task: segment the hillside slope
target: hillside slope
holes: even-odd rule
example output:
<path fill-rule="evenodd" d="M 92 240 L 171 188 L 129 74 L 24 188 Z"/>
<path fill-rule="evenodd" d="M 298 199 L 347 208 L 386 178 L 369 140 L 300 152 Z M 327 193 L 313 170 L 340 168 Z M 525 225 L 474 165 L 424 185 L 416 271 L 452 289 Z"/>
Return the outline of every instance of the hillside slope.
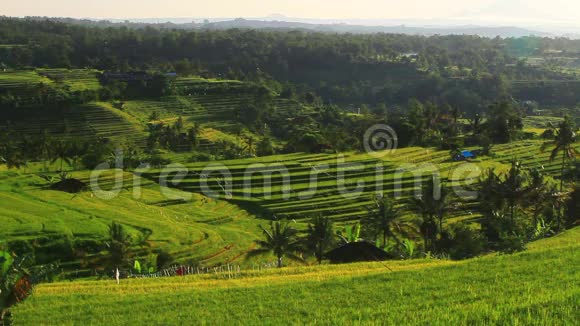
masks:
<path fill-rule="evenodd" d="M 206 164 L 193 163 L 187 164 L 188 174 L 176 187 L 189 192 L 201 192 L 208 187 L 222 198 L 226 197 L 219 178 L 223 177 L 226 184 L 231 186 L 231 199 L 236 203 L 255 209 L 263 216 L 275 216 L 303 220 L 319 214 L 333 218 L 336 222 L 348 222 L 359 219 L 366 214 L 378 192 L 395 193 L 403 197 L 401 203 L 418 189 L 421 181 L 425 182 L 436 171 L 448 185 L 467 188 L 474 183 L 491 167 L 503 172 L 508 169 L 512 160 L 520 160 L 525 168 L 536 168 L 551 176 L 559 176 L 561 164 L 559 160 L 549 161 L 550 150 L 541 151 L 542 140 L 527 140 L 494 146 L 492 156 L 484 156 L 470 162 L 456 162 L 451 160 L 449 151 L 430 148 L 412 147 L 399 149 L 378 159 L 370 155 L 352 152 L 337 154 L 301 154 L 281 155 L 270 157 L 219 162 L 220 168 L 208 169 Z M 464 200 L 454 211 L 452 218 L 476 218 L 478 214 L 477 202 L 472 199 Z M 157 181 L 163 170 L 149 170 L 142 173 L 146 178 Z M 222 164 L 228 167 L 229 175 L 221 175 Z M 210 171 L 210 178 L 201 177 Z M 580 142 L 575 146 L 580 149 Z"/>
<path fill-rule="evenodd" d="M 77 270 L 85 273 L 104 267 L 97 261 L 103 254 L 87 257 L 78 257 L 75 252 L 89 245 L 96 245 L 99 251 L 108 236 L 107 228 L 114 220 L 128 227 L 136 238 L 143 236 L 152 248 L 168 251 L 178 262 L 208 266 L 234 261 L 243 265 L 243 254 L 252 248 L 254 240 L 260 238 L 259 223 L 267 224 L 267 219 L 274 215 L 295 220 L 299 229 L 305 229 L 310 217 L 321 214 L 332 218 L 337 228 L 357 220 L 366 215 L 376 193 L 377 163 L 384 168 L 384 191 L 393 193 L 398 178 L 402 182 L 401 193 L 406 198 L 417 188 L 416 182 L 429 177 L 429 168 L 436 168 L 444 180 L 449 180 L 451 185 L 463 186 L 476 182 L 478 177 L 454 173 L 455 169 L 484 172 L 488 168 L 507 169 L 512 158 L 522 159 L 525 167 L 542 168 L 554 176 L 559 174 L 560 161 L 549 162 L 549 152 L 540 152 L 541 141 L 525 141 L 494 147 L 495 158 L 485 157 L 470 163 L 449 161 L 449 152 L 416 147 L 400 149 L 396 153 L 377 160 L 365 154 L 347 153 L 341 158 L 334 154 L 289 154 L 241 160 L 188 164 L 189 174 L 179 184 L 166 183 L 181 188 L 168 197 L 168 188 L 159 186 L 160 176 L 167 175 L 166 171 L 154 170 L 139 171 L 144 178 L 128 172 L 123 174 L 124 186 L 118 197 L 109 199 L 90 192 L 73 195 L 48 189 L 49 183 L 39 175 L 12 171 L 0 172 L 0 199 L 3 204 L 0 208 L 0 238 L 7 243 L 19 242 L 18 246 L 26 248 L 33 246 L 40 263 L 47 262 L 52 258 L 60 260 L 68 271 Z M 447 222 L 452 223 L 461 220 L 475 220 L 479 217 L 477 201 L 464 199 L 451 214 Z M 216 164 L 229 167 L 231 178 L 227 179 L 232 188 L 231 199 L 224 198 L 219 173 L 211 173 L 207 179 L 201 179 L 201 174 L 207 173 L 206 167 Z M 113 175 L 109 170 L 100 180 L 100 187 L 110 189 L 114 183 Z M 211 199 L 201 194 L 204 184 L 221 195 L 220 199 Z M 89 183 L 90 171 L 73 172 L 72 176 Z M 416 168 L 416 175 L 405 173 L 397 176 L 399 167 Z M 288 198 L 284 197 L 282 186 L 285 179 L 289 180 L 290 189 Z M 312 174 L 318 176 L 315 189 L 309 190 Z M 366 182 L 360 194 L 355 193 L 358 181 Z M 343 194 L 339 180 L 341 173 L 344 177 Z M 140 192 L 133 185 L 142 184 Z M 264 191 L 272 191 L 268 199 Z M 413 212 L 409 211 L 408 217 L 413 219 Z M 63 243 L 67 245 L 66 251 L 61 247 Z"/>
<path fill-rule="evenodd" d="M 252 248 L 254 239 L 259 236 L 258 221 L 245 211 L 224 201 L 210 199 L 200 195 L 171 191 L 173 200 L 165 196 L 170 190 L 128 173 L 121 174 L 124 184 L 117 197 L 107 191 L 114 189 L 114 173 L 104 171 L 99 179 L 100 190 L 95 192 L 84 192 L 76 195 L 48 189 L 48 183 L 37 175 L 23 175 L 13 172 L 0 172 L 0 226 L 0 241 L 9 243 L 14 248 L 33 248 L 38 264 L 57 260 L 62 262 L 62 267 L 69 271 L 75 270 L 83 275 L 90 275 L 94 269 L 101 271 L 104 265 L 98 259 L 106 254 L 104 242 L 109 240 L 108 227 L 114 221 L 123 224 L 134 239 L 144 239 L 151 249 L 167 251 L 175 260 L 186 263 L 212 266 L 235 259 Z M 77 172 L 73 176 L 89 183 L 90 172 Z M 142 185 L 138 190 L 133 186 Z"/>
<path fill-rule="evenodd" d="M 39 286 L 33 297 L 14 309 L 14 324 L 100 324 L 115 325 L 136 324 L 180 324 L 194 322 L 198 324 L 289 324 L 410 324 L 423 325 L 478 324 L 574 324 L 579 318 L 580 290 L 578 286 L 580 257 L 576 254 L 580 245 L 580 227 L 558 236 L 531 244 L 528 251 L 513 255 L 496 255 L 460 262 L 426 260 L 292 268 L 259 272 L 243 271 L 234 279 L 225 279 L 220 275 L 124 281 L 118 286 L 113 281 L 58 283 Z"/>
<path fill-rule="evenodd" d="M 7 126 L 24 136 L 39 137 L 45 133 L 57 138 L 80 138 L 86 140 L 107 139 L 113 143 L 144 146 L 151 115 L 158 116 L 158 121 L 172 126 L 180 117 L 186 128 L 196 125 L 198 130 L 198 150 L 212 150 L 217 142 L 239 136 L 244 126 L 239 122 L 239 109 L 254 102 L 268 90 L 254 84 L 235 80 L 213 79 L 206 79 L 199 77 L 178 77 L 172 81 L 174 96 L 151 97 L 145 93 L 121 101 L 91 102 L 102 98 L 98 93 L 103 91 L 104 86 L 99 82 L 99 71 L 84 69 L 37 69 L 0 72 L 0 97 L 4 96 L 8 99 L 18 98 L 17 105 L 0 102 L 0 128 Z M 274 111 L 289 115 L 302 109 L 302 105 L 298 101 L 273 96 L 270 103 Z M 50 98 L 55 97 L 57 93 L 61 96 L 65 93 L 74 97 L 77 102 L 65 104 L 49 105 L 43 102 Z M 215 131 L 224 132 L 223 137 L 207 137 L 205 133 Z M 91 97 L 82 96 L 82 92 L 91 93 Z"/>

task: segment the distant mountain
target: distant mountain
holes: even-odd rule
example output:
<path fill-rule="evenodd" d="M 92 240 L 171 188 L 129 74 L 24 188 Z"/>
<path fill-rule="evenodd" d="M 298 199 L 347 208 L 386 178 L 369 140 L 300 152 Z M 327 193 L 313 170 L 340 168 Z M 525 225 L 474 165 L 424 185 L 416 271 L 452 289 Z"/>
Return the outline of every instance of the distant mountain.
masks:
<path fill-rule="evenodd" d="M 467 25 L 468 26 L 458 26 L 440 27 L 436 26 L 426 27 L 416 27 L 403 25 L 393 26 L 374 26 L 341 24 L 315 24 L 299 22 L 293 22 L 274 20 L 250 20 L 238 19 L 201 24 L 195 27 L 206 29 L 216 29 L 220 30 L 236 28 L 243 29 L 296 30 L 339 33 L 392 33 L 422 35 L 449 35 L 453 34 L 460 35 L 476 35 L 484 37 L 519 37 L 535 35 L 536 36 L 554 36 L 548 33 L 530 30 L 524 28 L 505 26 L 507 27 L 491 27 Z"/>
<path fill-rule="evenodd" d="M 499 36 L 504 38 L 529 36 L 552 37 L 564 35 L 559 33 L 552 33 L 512 26 L 446 25 L 441 25 L 441 22 L 429 21 L 423 21 L 423 23 L 434 23 L 430 25 L 413 25 L 402 24 L 410 21 L 397 20 L 383 21 L 360 21 L 362 24 L 352 24 L 357 20 L 346 23 L 342 22 L 338 23 L 328 20 L 323 20 L 291 18 L 279 15 L 274 15 L 265 18 L 247 19 L 240 18 L 232 19 L 177 18 L 156 18 L 121 20 L 117 19 L 109 20 L 76 19 L 68 18 L 28 17 L 26 19 L 36 19 L 40 20 L 47 19 L 68 23 L 106 27 L 117 26 L 126 26 L 132 28 L 142 28 L 150 26 L 162 29 L 188 29 L 211 30 L 244 29 L 269 30 L 296 30 L 329 33 L 353 33 L 358 34 L 389 33 L 432 36 L 430 35 L 475 35 L 492 38 Z M 369 25 L 365 23 L 376 23 L 381 25 Z M 572 32 L 567 35 L 573 37 Z M 417 24 L 420 22 L 411 22 Z"/>

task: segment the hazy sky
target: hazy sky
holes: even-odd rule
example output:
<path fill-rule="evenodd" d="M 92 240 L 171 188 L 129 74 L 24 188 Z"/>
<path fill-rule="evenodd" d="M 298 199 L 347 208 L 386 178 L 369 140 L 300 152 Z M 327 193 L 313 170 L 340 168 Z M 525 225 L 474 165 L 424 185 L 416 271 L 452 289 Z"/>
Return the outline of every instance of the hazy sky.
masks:
<path fill-rule="evenodd" d="M 520 23 L 573 23 L 580 22 L 580 0 L 290 0 L 166 0 L 0 0 L 0 15 L 15 16 L 44 16 L 102 18 L 148 18 L 171 17 L 263 17 L 272 14 L 280 14 L 292 17 L 350 19 L 466 19 L 476 21 L 481 20 Z"/>

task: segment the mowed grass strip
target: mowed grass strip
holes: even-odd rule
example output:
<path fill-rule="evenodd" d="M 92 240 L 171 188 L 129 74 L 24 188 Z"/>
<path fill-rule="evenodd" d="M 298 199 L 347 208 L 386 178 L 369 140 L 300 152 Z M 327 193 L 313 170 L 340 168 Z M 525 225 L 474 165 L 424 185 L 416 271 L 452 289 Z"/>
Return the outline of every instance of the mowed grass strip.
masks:
<path fill-rule="evenodd" d="M 492 255 L 468 261 L 456 262 L 428 260 L 291 268 L 261 272 L 250 271 L 243 273 L 239 279 L 219 280 L 220 275 L 123 281 L 118 287 L 113 281 L 60 283 L 40 285 L 31 299 L 14 309 L 14 324 L 104 324 L 111 325 L 142 324 L 169 325 L 187 322 L 198 324 L 321 324 L 325 325 L 348 324 L 421 324 L 438 325 L 461 324 L 478 325 L 495 324 L 574 325 L 579 317 L 580 290 L 578 286 L 580 257 L 576 254 L 579 246 L 580 229 L 576 228 L 557 237 L 532 244 L 529 251 L 513 255 Z"/>

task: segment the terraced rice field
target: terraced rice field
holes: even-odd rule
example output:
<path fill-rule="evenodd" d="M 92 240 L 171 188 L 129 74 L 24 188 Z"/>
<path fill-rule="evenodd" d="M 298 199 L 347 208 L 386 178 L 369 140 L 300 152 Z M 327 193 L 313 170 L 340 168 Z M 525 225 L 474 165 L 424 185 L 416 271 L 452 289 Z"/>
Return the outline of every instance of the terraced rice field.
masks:
<path fill-rule="evenodd" d="M 273 216 L 286 217 L 300 221 L 316 215 L 328 216 L 339 222 L 357 220 L 366 214 L 377 193 L 384 192 L 399 196 L 401 205 L 409 197 L 416 194 L 422 182 L 427 182 L 435 171 L 450 186 L 458 186 L 467 191 L 489 167 L 505 172 L 513 159 L 522 160 L 525 167 L 542 169 L 548 175 L 559 176 L 561 160 L 549 161 L 549 151 L 541 152 L 541 141 L 522 141 L 494 147 L 494 157 L 485 157 L 469 163 L 451 161 L 448 152 L 422 148 L 409 148 L 401 149 L 380 159 L 376 159 L 365 154 L 349 153 L 342 155 L 318 154 L 297 154 L 273 157 L 269 160 L 255 159 L 220 162 L 216 164 L 188 164 L 186 177 L 174 186 L 189 192 L 204 193 L 233 201 L 265 217 Z M 474 198 L 463 198 L 451 219 L 467 219 L 479 216 Z M 151 180 L 159 180 L 163 171 L 145 171 L 144 176 Z"/>
<path fill-rule="evenodd" d="M 106 138 L 114 141 L 143 143 L 146 136 L 144 130 L 130 121 L 124 113 L 104 103 L 94 103 L 67 107 L 47 107 L 3 108 L 0 124 L 9 124 L 24 134 L 31 135 L 41 135 L 45 132 L 56 137 L 72 137 L 84 139 Z"/>
<path fill-rule="evenodd" d="M 67 86 L 70 91 L 98 90 L 101 86 L 97 76 L 100 71 L 89 69 L 77 69 L 73 70 L 63 69 L 38 69 L 37 73 L 41 76 L 48 78 L 56 83 Z"/>
<path fill-rule="evenodd" d="M 178 78 L 175 82 L 178 88 L 187 89 L 187 94 L 183 96 L 171 96 L 154 100 L 148 99 L 125 101 L 120 111 L 104 103 L 94 103 L 72 107 L 49 108 L 28 106 L 15 109 L 3 107 L 0 125 L 9 123 L 19 128 L 26 134 L 38 134 L 46 130 L 55 136 L 98 137 L 127 140 L 133 142 L 142 143 L 149 118 L 153 112 L 157 112 L 162 120 L 170 123 L 177 120 L 180 116 L 184 118 L 186 127 L 195 123 L 204 129 L 227 133 L 237 128 L 236 118 L 236 110 L 243 105 L 254 101 L 255 97 L 252 86 L 237 81 L 221 80 L 212 80 L 193 77 L 189 78 Z M 4 91 L 25 98 L 30 95 L 30 89 L 39 85 L 52 85 L 64 87 L 71 91 L 99 90 L 100 86 L 97 76 L 99 72 L 95 70 L 39 69 L 35 71 L 0 72 L 0 93 Z M 295 101 L 284 99 L 275 99 L 274 104 L 277 111 L 290 113 L 301 105 Z M 216 138 L 201 136 L 199 140 L 201 148 L 209 150 L 215 146 Z M 36 121 L 30 122 L 29 116 L 34 116 Z M 53 91 L 47 87 L 45 91 Z"/>
<path fill-rule="evenodd" d="M 556 127 L 559 122 L 563 121 L 563 118 L 559 117 L 545 116 L 528 116 L 524 118 L 523 117 L 524 127 L 525 128 L 547 128 L 548 124 L 552 124 L 552 126 Z"/>
<path fill-rule="evenodd" d="M 236 122 L 236 112 L 241 106 L 254 100 L 254 95 L 249 93 L 233 91 L 223 94 L 206 94 L 202 92 L 185 96 L 175 96 L 167 97 L 156 100 L 138 100 L 128 101 L 124 103 L 123 111 L 132 116 L 142 124 L 147 123 L 152 112 L 157 112 L 161 120 L 168 123 L 174 123 L 180 116 L 184 119 L 186 126 L 194 123 L 206 129 L 221 131 L 227 133 L 232 131 L 234 127 L 238 125 Z M 300 104 L 294 101 L 285 99 L 275 99 L 274 104 L 277 111 L 289 113 L 297 109 Z M 216 139 L 200 134 L 200 146 L 207 150 L 213 147 Z"/>
<path fill-rule="evenodd" d="M 36 85 L 42 83 L 47 84 L 51 84 L 52 82 L 50 79 L 39 75 L 34 71 L 10 71 L 4 72 L 0 71 L 0 90 L 14 90 L 20 88 L 24 88 L 31 85 Z"/>
<path fill-rule="evenodd" d="M 83 240 L 106 240 L 107 226 L 114 220 L 127 226 L 133 234 L 145 236 L 152 247 L 168 250 L 178 261 L 210 266 L 226 262 L 245 264 L 244 254 L 253 247 L 253 240 L 260 237 L 257 225 L 274 215 L 295 220 L 299 229 L 305 229 L 309 217 L 317 215 L 329 216 L 337 222 L 337 227 L 358 219 L 366 214 L 377 192 L 399 193 L 401 206 L 436 170 L 447 185 L 464 186 L 477 182 L 479 174 L 487 168 L 495 168 L 501 171 L 508 170 L 511 158 L 522 159 L 526 167 L 544 166 L 547 173 L 557 177 L 559 169 L 558 161 L 548 162 L 546 153 L 540 152 L 541 141 L 524 141 L 494 147 L 495 158 L 487 157 L 470 163 L 449 161 L 449 152 L 422 148 L 405 148 L 380 158 L 358 153 L 332 154 L 309 154 L 299 153 L 241 160 L 190 164 L 186 165 L 189 171 L 182 179 L 176 178 L 171 169 L 162 171 L 151 169 L 122 174 L 123 185 L 117 197 L 105 191 L 113 189 L 114 181 L 112 172 L 106 172 L 100 180 L 99 187 L 90 192 L 73 195 L 46 189 L 48 183 L 36 175 L 0 170 L 0 199 L 4 204 L 0 210 L 0 237 L 4 239 L 36 241 L 53 237 L 73 237 Z M 466 198 L 459 201 L 448 222 L 475 219 L 479 216 L 474 198 Z M 82 270 L 82 260 L 66 261 L 65 266 Z M 89 182 L 89 172 L 73 172 L 74 177 Z M 413 212 L 406 211 L 405 218 L 413 218 Z M 220 170 L 227 168 L 229 175 L 221 175 Z M 377 187 L 376 181 L 382 179 L 383 183 Z M 173 172 L 181 170 L 173 167 Z"/>
<path fill-rule="evenodd" d="M 538 140 L 528 140 L 526 141 L 521 141 L 510 144 L 495 146 L 492 151 L 494 152 L 494 159 L 502 163 L 509 164 L 512 160 L 516 159 L 523 162 L 523 165 L 528 168 L 535 168 L 540 170 L 549 175 L 556 177 L 560 177 L 561 165 L 561 153 L 556 160 L 550 162 L 551 146 L 542 151 L 541 147 L 544 141 Z M 580 143 L 576 143 L 576 148 L 580 151 Z"/>
<path fill-rule="evenodd" d="M 128 101 L 124 103 L 124 111 L 132 115 L 144 123 L 148 122 L 148 119 L 152 112 L 157 112 L 162 120 L 173 120 L 180 116 L 184 117 L 187 121 L 205 125 L 204 126 L 221 129 L 226 129 L 234 124 L 235 116 L 235 112 L 240 106 L 253 100 L 253 95 L 232 92 L 227 94 L 194 95 L 188 96 L 175 96 L 167 97 L 156 100 L 140 100 Z M 296 102 L 283 99 L 277 99 L 274 104 L 278 110 L 285 112 L 290 111 L 300 105 Z"/>
<path fill-rule="evenodd" d="M 192 76 L 194 77 L 178 77 L 175 81 L 175 85 L 182 88 L 188 88 L 193 89 L 198 88 L 206 91 L 210 89 L 217 84 L 221 86 L 225 84 L 230 85 L 228 86 L 235 87 L 240 86 L 244 83 L 237 80 L 215 79 L 209 79 L 198 77 Z"/>
<path fill-rule="evenodd" d="M 100 84 L 97 78 L 97 71 L 80 69 L 75 70 L 59 69 L 39 69 L 35 70 L 28 70 L 0 72 L 0 94 L 9 94 L 19 98 L 19 103 L 26 105 L 33 105 L 37 104 L 36 98 L 40 93 L 45 95 L 56 93 L 54 87 L 59 87 L 71 92 L 84 91 L 94 91 L 100 89 Z"/>
<path fill-rule="evenodd" d="M 20 97 L 24 99 L 30 97 L 31 91 L 34 88 L 45 86 L 45 91 L 51 91 L 48 86 L 54 83 L 48 78 L 39 75 L 34 71 L 10 71 L 4 72 L 0 71 L 0 94 L 9 94 Z"/>
<path fill-rule="evenodd" d="M 394 193 L 398 189 L 395 185 L 400 185 L 400 195 L 403 199 L 414 193 L 418 182 L 424 181 L 429 178 L 429 174 L 419 172 L 422 168 L 426 169 L 430 166 L 420 166 L 425 163 L 435 164 L 445 162 L 448 158 L 448 152 L 436 152 L 419 148 L 413 148 L 397 154 L 398 159 L 375 160 L 365 155 L 349 154 L 343 156 L 320 154 L 297 154 L 277 157 L 269 162 L 254 160 L 223 162 L 223 166 L 227 166 L 229 175 L 220 175 L 219 168 L 208 168 L 204 165 L 189 165 L 188 177 L 179 183 L 178 187 L 186 191 L 194 192 L 213 191 L 221 197 L 225 198 L 224 188 L 229 188 L 228 193 L 231 200 L 251 207 L 267 217 L 273 215 L 300 220 L 320 214 L 331 217 L 338 221 L 356 220 L 365 214 L 378 192 Z M 450 169 L 458 163 L 436 166 L 444 178 Z M 417 171 L 415 175 L 398 171 L 402 164 L 412 163 L 416 166 L 404 166 Z M 145 172 L 145 176 L 153 180 L 159 180 L 160 172 Z M 465 210 L 472 205 L 466 203 Z M 382 178 L 383 182 L 376 182 Z"/>
<path fill-rule="evenodd" d="M 162 249 L 167 251 L 178 261 L 191 264 L 198 263 L 205 266 L 236 260 L 253 247 L 253 240 L 259 236 L 257 221 L 247 212 L 227 202 L 210 199 L 197 194 L 188 194 L 164 188 L 156 184 L 133 175 L 119 171 L 103 171 L 98 178 L 99 182 L 94 192 L 87 192 L 75 195 L 48 190 L 46 181 L 36 175 L 21 175 L 15 172 L 0 172 L 1 189 L 0 200 L 3 204 L 0 208 L 0 238 L 4 241 L 24 240 L 50 247 L 48 240 L 68 237 L 77 241 L 105 241 L 108 237 L 108 227 L 113 220 L 126 226 L 134 238 L 145 237 L 152 249 Z M 63 267 L 83 271 L 83 260 L 63 261 Z M 90 178 L 89 172 L 77 172 L 72 175 L 88 183 Z M 124 184 L 115 189 L 116 175 Z"/>

